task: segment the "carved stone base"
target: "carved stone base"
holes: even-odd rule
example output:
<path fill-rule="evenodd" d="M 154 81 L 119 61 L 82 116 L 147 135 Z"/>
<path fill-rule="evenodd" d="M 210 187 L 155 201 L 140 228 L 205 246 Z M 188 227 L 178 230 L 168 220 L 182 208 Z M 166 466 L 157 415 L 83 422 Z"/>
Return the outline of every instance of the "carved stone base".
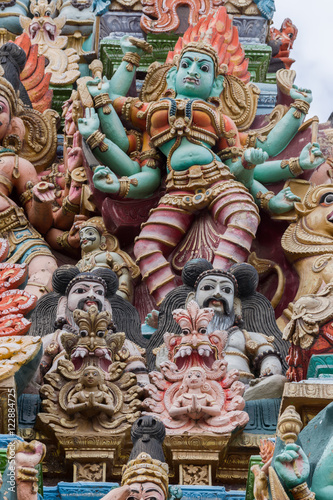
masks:
<path fill-rule="evenodd" d="M 56 438 L 59 444 L 64 451 L 66 462 L 73 463 L 73 482 L 83 481 L 106 482 L 107 468 L 113 468 L 116 457 L 120 454 L 120 450 L 124 447 L 124 443 L 126 439 L 126 435 L 118 436 L 96 435 L 92 437 L 72 435 L 65 435 L 56 433 Z"/>
<path fill-rule="evenodd" d="M 194 485 L 212 485 L 212 476 L 214 476 L 218 467 L 226 454 L 228 446 L 232 438 L 231 434 L 220 436 L 212 434 L 208 435 L 196 435 L 166 436 L 164 444 L 167 460 L 176 477 L 179 478 L 179 484 Z"/>

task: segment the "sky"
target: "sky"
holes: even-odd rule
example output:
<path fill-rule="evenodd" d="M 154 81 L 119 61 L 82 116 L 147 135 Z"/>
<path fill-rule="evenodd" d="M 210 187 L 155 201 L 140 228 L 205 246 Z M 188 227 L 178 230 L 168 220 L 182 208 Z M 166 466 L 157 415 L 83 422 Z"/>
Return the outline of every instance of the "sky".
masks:
<path fill-rule="evenodd" d="M 282 23 L 285 18 L 290 18 L 298 29 L 298 35 L 290 55 L 296 61 L 291 67 L 297 74 L 295 84 L 301 87 L 311 89 L 313 94 L 313 101 L 310 108 L 309 116 L 319 115 L 320 122 L 325 122 L 333 111 L 333 0 L 275 0 L 276 11 L 273 20 L 273 26 L 280 29 Z"/>

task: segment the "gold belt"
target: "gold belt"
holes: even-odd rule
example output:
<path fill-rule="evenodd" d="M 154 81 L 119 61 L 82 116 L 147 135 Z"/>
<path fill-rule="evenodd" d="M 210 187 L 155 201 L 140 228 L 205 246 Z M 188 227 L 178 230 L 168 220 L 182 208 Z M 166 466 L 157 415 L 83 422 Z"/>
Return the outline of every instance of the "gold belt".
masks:
<path fill-rule="evenodd" d="M 208 207 L 209 210 L 214 202 L 215 203 L 217 197 L 227 190 L 236 188 L 239 191 L 248 193 L 247 189 L 242 184 L 237 181 L 232 179 L 221 182 L 218 182 L 210 188 L 206 189 L 202 188 L 195 189 L 193 194 L 191 193 L 186 194 L 184 193 L 167 193 L 161 198 L 160 203 L 184 209 L 187 211 L 193 212 Z"/>
<path fill-rule="evenodd" d="M 27 226 L 27 220 L 25 215 L 23 211 L 19 207 L 11 206 L 4 211 L 0 213 L 0 232 L 10 231 L 16 228 L 23 228 Z"/>
<path fill-rule="evenodd" d="M 235 178 L 228 167 L 221 162 L 214 160 L 210 163 L 205 165 L 195 165 L 184 171 L 171 170 L 168 175 L 166 181 L 166 185 L 167 191 L 180 190 L 178 189 L 195 190 L 199 188 L 205 188 L 220 180 L 230 180 Z"/>

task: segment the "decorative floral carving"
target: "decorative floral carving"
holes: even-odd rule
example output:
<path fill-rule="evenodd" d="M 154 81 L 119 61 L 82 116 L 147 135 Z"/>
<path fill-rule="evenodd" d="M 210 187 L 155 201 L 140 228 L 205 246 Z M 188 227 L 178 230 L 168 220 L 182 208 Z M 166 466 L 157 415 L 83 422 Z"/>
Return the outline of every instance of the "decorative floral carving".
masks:
<path fill-rule="evenodd" d="M 185 464 L 181 465 L 182 471 L 182 484 L 187 485 L 202 485 L 202 486 L 210 484 L 209 477 L 209 465 L 188 465 Z"/>

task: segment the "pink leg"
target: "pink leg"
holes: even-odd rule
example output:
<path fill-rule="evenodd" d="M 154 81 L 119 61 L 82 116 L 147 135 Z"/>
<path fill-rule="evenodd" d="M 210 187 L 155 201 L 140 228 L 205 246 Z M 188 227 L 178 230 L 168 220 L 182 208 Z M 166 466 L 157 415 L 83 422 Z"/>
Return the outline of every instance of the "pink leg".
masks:
<path fill-rule="evenodd" d="M 222 237 L 215 254 L 213 265 L 216 268 L 227 270 L 235 263 L 246 261 L 249 254 L 252 242 L 255 237 L 256 231 L 260 220 L 258 208 L 255 203 L 252 196 L 242 184 L 238 183 L 238 186 L 233 185 L 220 194 L 210 207 L 214 218 L 227 229 Z"/>
<path fill-rule="evenodd" d="M 141 226 L 141 232 L 136 241 L 134 248 L 134 253 L 141 271 L 142 277 L 145 280 L 149 290 L 158 305 L 160 304 L 168 292 L 175 288 L 176 285 L 173 272 L 169 263 L 166 259 L 181 240 L 191 224 L 193 218 L 192 214 L 182 209 L 166 205 L 159 205 L 157 208 L 152 210 L 148 221 Z"/>

